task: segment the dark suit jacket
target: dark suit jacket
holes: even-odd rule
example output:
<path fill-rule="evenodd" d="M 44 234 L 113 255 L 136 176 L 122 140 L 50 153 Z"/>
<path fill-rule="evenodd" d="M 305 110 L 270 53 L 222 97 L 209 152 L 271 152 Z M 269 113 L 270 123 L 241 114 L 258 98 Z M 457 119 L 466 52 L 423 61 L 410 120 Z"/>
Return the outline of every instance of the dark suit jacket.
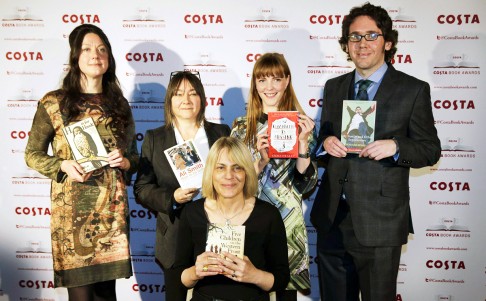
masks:
<path fill-rule="evenodd" d="M 349 206 L 355 232 L 360 243 L 367 246 L 397 246 L 406 243 L 411 224 L 409 200 L 409 168 L 419 168 L 435 164 L 439 160 L 441 151 L 440 143 L 434 123 L 430 95 L 430 86 L 426 83 L 397 70 L 390 64 L 375 96 L 377 102 L 375 132 L 375 140 L 395 138 L 399 146 L 399 158 L 397 162 L 391 157 L 377 161 L 349 154 L 346 158 L 337 158 L 325 154 L 325 171 L 311 213 L 311 221 L 320 233 L 326 233 L 333 223 L 339 201 L 343 191 Z M 320 132 L 318 141 L 319 145 L 329 136 L 341 137 L 342 100 L 354 98 L 354 71 L 347 74 L 328 80 L 325 86 Z"/>
<path fill-rule="evenodd" d="M 165 269 L 171 268 L 174 263 L 180 212 L 183 206 L 176 203 L 172 193 L 180 186 L 175 176 L 163 151 L 177 144 L 174 131 L 163 126 L 146 132 L 142 146 L 139 168 L 134 186 L 134 194 L 138 202 L 158 212 L 157 219 L 156 237 L 155 256 Z M 206 122 L 204 127 L 210 147 L 218 138 L 230 135 L 230 128 L 226 125 Z"/>

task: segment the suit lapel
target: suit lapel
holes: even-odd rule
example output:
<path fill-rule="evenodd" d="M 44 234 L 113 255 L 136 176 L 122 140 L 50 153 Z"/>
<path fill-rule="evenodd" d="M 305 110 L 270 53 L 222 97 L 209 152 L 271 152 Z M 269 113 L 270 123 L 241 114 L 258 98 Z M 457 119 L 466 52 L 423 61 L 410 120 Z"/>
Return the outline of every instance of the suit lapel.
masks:
<path fill-rule="evenodd" d="M 395 88 L 399 84 L 396 79 L 396 71 L 394 67 L 390 64 L 389 64 L 386 72 L 374 98 L 379 102 L 380 102 L 384 104 L 392 99 Z"/>
<path fill-rule="evenodd" d="M 167 137 L 166 144 L 168 147 L 166 148 L 171 147 L 177 145 L 177 143 L 175 135 L 174 129 L 172 126 L 171 128 L 167 130 Z"/>
<path fill-rule="evenodd" d="M 345 77 L 342 84 L 338 86 L 340 87 L 337 95 L 342 95 L 342 99 L 345 100 L 350 100 L 354 99 L 354 93 L 355 95 L 354 86 L 354 76 L 355 72 L 352 72 L 347 74 L 349 75 Z"/>
<path fill-rule="evenodd" d="M 213 145 L 216 140 L 220 137 L 216 130 L 209 122 L 205 122 L 204 124 L 204 128 L 207 136 L 208 138 L 208 142 L 210 147 Z"/>

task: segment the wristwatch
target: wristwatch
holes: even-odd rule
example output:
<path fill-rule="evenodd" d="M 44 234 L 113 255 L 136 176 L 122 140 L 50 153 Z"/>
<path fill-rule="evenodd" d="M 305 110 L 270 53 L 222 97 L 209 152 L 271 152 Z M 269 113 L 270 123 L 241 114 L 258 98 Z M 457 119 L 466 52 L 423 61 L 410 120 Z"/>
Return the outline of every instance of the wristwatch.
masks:
<path fill-rule="evenodd" d="M 310 157 L 310 156 L 309 152 L 307 152 L 304 154 L 299 153 L 298 156 L 299 158 L 303 158 L 306 159 Z"/>

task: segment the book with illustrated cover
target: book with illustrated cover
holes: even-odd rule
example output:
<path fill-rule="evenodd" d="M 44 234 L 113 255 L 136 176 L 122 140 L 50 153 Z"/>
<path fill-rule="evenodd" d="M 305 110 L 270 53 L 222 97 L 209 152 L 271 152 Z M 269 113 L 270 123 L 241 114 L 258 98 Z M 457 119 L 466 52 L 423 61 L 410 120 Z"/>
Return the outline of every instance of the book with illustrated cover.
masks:
<path fill-rule="evenodd" d="M 210 251 L 219 254 L 224 251 L 232 254 L 242 259 L 244 255 L 245 230 L 245 226 L 241 225 L 232 225 L 227 223 L 225 224 L 208 223 L 206 246 L 206 251 Z"/>
<path fill-rule="evenodd" d="M 350 100 L 343 100 L 342 126 L 341 141 L 347 148 L 349 153 L 359 153 L 365 146 L 374 141 L 375 124 L 376 116 L 376 101 Z"/>
<path fill-rule="evenodd" d="M 82 166 L 83 170 L 87 173 L 102 167 L 108 164 L 107 158 L 108 154 L 92 118 L 90 117 L 64 127 L 62 130 L 65 137 L 71 149 L 75 160 Z"/>
<path fill-rule="evenodd" d="M 180 144 L 174 146 L 165 150 L 164 153 L 182 189 L 183 188 L 202 188 L 202 178 L 205 164 L 201 158 L 200 153 L 197 149 L 192 140 L 188 140 Z"/>
<path fill-rule="evenodd" d="M 268 112 L 268 130 L 267 128 L 269 139 L 269 158 L 298 158 L 298 132 L 299 128 L 298 123 L 298 111 L 277 111 L 277 112 Z"/>

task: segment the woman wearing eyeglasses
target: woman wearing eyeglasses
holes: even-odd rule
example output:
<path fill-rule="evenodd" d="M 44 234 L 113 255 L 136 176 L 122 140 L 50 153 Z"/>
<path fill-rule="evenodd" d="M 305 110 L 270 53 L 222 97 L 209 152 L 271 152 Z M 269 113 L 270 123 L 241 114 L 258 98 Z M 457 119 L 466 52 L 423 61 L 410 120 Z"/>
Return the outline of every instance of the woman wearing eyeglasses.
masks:
<path fill-rule="evenodd" d="M 277 301 L 297 300 L 297 290 L 307 294 L 310 288 L 309 257 L 306 227 L 303 215 L 302 202 L 302 194 L 309 192 L 317 182 L 317 163 L 310 161 L 309 152 L 315 145 L 314 121 L 306 115 L 299 104 L 291 83 L 291 76 L 289 67 L 283 55 L 278 53 L 265 53 L 255 63 L 252 75 L 248 104 L 247 115 L 235 119 L 231 135 L 244 141 L 250 150 L 252 154 L 259 181 L 259 187 L 257 197 L 272 204 L 278 208 L 284 221 L 287 234 L 288 254 L 290 269 L 290 282 L 285 290 L 277 291 Z M 266 132 L 268 125 L 268 113 L 277 111 L 299 111 L 298 158 L 276 159 L 268 157 L 269 140 Z"/>
<path fill-rule="evenodd" d="M 155 255 L 164 272 L 166 295 L 166 300 L 186 300 L 187 289 L 180 283 L 180 276 L 173 269 L 180 214 L 184 204 L 194 199 L 200 193 L 198 188 L 181 188 L 164 154 L 164 150 L 192 139 L 200 153 L 201 159 L 205 160 L 211 146 L 218 138 L 229 135 L 231 129 L 226 125 L 222 125 L 209 122 L 205 120 L 205 95 L 204 88 L 199 78 L 199 73 L 181 72 L 172 72 L 165 98 L 165 125 L 146 132 L 142 146 L 139 169 L 134 187 L 134 193 L 138 202 L 158 212 L 156 234 Z"/>

